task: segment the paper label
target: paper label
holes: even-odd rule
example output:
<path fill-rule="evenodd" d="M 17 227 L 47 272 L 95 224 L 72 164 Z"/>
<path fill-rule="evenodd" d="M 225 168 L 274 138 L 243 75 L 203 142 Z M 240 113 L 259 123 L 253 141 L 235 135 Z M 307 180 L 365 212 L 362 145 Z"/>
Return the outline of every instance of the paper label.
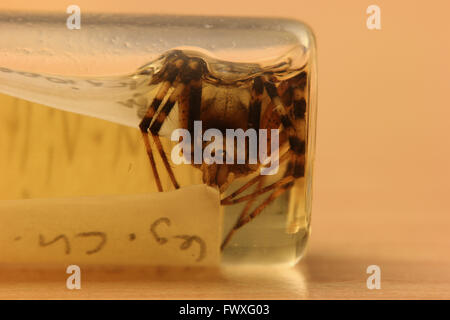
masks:
<path fill-rule="evenodd" d="M 204 266 L 218 265 L 220 258 L 220 247 L 222 220 L 220 214 L 219 195 L 216 190 L 204 185 L 184 187 L 176 191 L 150 194 L 90 197 L 18 200 L 0 201 L 0 263 L 50 264 L 55 263 L 78 264 Z"/>

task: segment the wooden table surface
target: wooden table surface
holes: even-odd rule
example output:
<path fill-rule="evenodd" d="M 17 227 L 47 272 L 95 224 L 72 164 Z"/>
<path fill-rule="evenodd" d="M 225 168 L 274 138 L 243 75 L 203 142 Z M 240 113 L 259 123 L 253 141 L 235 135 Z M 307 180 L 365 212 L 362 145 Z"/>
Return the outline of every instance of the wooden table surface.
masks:
<path fill-rule="evenodd" d="M 409 221 L 400 221 L 395 218 L 369 223 L 372 215 L 361 215 L 358 220 L 353 213 L 348 215 L 340 214 L 333 219 L 328 215 L 319 213 L 313 222 L 313 232 L 308 253 L 304 259 L 294 267 L 223 267 L 219 269 L 113 268 L 82 268 L 82 289 L 69 291 L 65 286 L 66 276 L 64 269 L 45 270 L 41 269 L 3 267 L 0 271 L 0 299 L 51 299 L 55 298 L 72 299 L 277 299 L 450 299 L 450 265 L 448 227 L 450 219 L 430 221 L 423 225 L 421 215 L 411 216 Z M 366 286 L 366 267 L 374 264 L 381 268 L 381 290 L 369 290 Z"/>

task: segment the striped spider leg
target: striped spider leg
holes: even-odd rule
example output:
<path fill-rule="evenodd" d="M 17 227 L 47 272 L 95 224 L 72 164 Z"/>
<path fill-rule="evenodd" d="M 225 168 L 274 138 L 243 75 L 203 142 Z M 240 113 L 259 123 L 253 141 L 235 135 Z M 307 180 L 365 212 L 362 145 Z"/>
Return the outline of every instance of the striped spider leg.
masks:
<path fill-rule="evenodd" d="M 237 190 L 221 201 L 221 205 L 231 205 L 246 201 L 248 201 L 242 212 L 234 225 L 225 238 L 222 243 L 221 248 L 223 250 L 230 240 L 233 234 L 240 228 L 251 221 L 257 216 L 269 205 L 293 186 L 295 179 L 304 177 L 305 155 L 306 127 L 305 117 L 306 111 L 305 89 L 307 76 L 306 72 L 302 72 L 297 76 L 281 83 L 277 89 L 272 82 L 264 82 L 266 90 L 272 101 L 272 103 L 261 118 L 261 128 L 277 128 L 281 123 L 288 138 L 290 148 L 281 156 L 279 162 L 289 161 L 286 170 L 282 179 L 270 185 L 263 187 L 263 181 L 266 176 L 258 175 Z M 273 191 L 267 198 L 250 213 L 248 213 L 251 205 L 258 196 L 271 191 Z M 237 198 L 237 196 L 256 183 L 258 183 L 256 189 L 253 193 Z M 254 97 L 260 99 L 262 92 Z M 280 149 L 283 144 L 283 138 L 280 144 Z M 254 87 L 252 91 L 256 91 Z"/>
<path fill-rule="evenodd" d="M 139 125 L 150 162 L 157 187 L 159 192 L 163 191 L 161 182 L 153 155 L 148 135 L 150 132 L 174 187 L 178 189 L 179 185 L 173 172 L 159 137 L 159 132 L 166 118 L 182 94 L 186 97 L 186 92 L 191 92 L 191 98 L 196 105 L 201 103 L 194 92 L 200 87 L 201 91 L 201 77 L 204 69 L 202 59 L 194 58 L 188 58 L 182 52 L 174 51 L 167 59 L 165 67 L 161 72 L 161 76 L 157 77 L 154 82 L 162 82 L 157 93 L 140 124 Z M 161 104 L 171 87 L 175 88 L 174 89 L 163 106 Z M 181 121 L 185 122 L 184 117 Z"/>

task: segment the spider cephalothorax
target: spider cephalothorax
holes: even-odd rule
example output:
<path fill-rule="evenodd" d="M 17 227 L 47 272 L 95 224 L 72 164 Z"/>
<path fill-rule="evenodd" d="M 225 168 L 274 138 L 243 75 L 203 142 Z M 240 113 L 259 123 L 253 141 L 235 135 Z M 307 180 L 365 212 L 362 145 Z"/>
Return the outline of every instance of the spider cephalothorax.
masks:
<path fill-rule="evenodd" d="M 306 120 L 307 106 L 305 94 L 305 88 L 307 84 L 307 74 L 306 67 L 299 70 L 289 70 L 289 61 L 270 67 L 260 68 L 256 65 L 233 64 L 225 62 L 215 61 L 215 68 L 227 71 L 239 70 L 239 76 L 221 77 L 210 71 L 210 67 L 202 57 L 195 53 L 174 50 L 160 58 L 161 66 L 153 76 L 151 83 L 160 86 L 156 94 L 139 126 L 140 127 L 157 186 L 159 191 L 163 191 L 149 139 L 149 133 L 151 134 L 171 180 L 175 188 L 180 188 L 178 184 L 160 140 L 159 133 L 164 122 L 175 105 L 178 104 L 178 126 L 193 133 L 195 121 L 202 121 L 203 130 L 213 128 L 225 133 L 227 129 L 280 129 L 280 151 L 285 147 L 279 158 L 280 163 L 287 160 L 286 170 L 280 180 L 267 186 L 263 185 L 264 175 L 258 175 L 221 201 L 224 206 L 252 200 L 263 193 L 271 192 L 268 198 L 251 213 L 243 212 L 221 247 L 225 246 L 234 232 L 255 217 L 268 205 L 293 185 L 294 180 L 304 176 L 306 140 Z M 211 164 L 201 163 L 193 166 L 203 171 L 203 182 L 211 186 L 217 186 L 223 193 L 232 180 L 261 170 L 262 164 Z M 248 195 L 237 198 L 241 193 L 257 183 L 257 190 Z M 291 77 L 286 79 L 278 75 L 292 73 Z M 226 143 L 236 143 L 226 140 L 222 150 L 226 150 Z"/>

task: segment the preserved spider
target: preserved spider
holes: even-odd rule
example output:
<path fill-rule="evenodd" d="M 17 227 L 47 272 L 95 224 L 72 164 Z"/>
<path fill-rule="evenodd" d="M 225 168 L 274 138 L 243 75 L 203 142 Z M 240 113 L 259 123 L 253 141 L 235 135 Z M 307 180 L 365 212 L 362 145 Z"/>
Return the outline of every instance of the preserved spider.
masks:
<path fill-rule="evenodd" d="M 287 166 L 281 179 L 264 187 L 264 175 L 259 175 L 249 181 L 237 190 L 221 200 L 221 205 L 231 205 L 247 201 L 247 205 L 221 245 L 221 250 L 225 247 L 236 230 L 253 220 L 257 216 L 272 202 L 291 187 L 296 179 L 303 177 L 305 172 L 306 124 L 307 103 L 305 93 L 308 75 L 306 67 L 296 70 L 290 70 L 290 60 L 265 68 L 256 65 L 220 62 L 221 72 L 240 70 L 238 74 L 245 75 L 237 78 L 220 77 L 213 73 L 205 60 L 198 53 L 184 50 L 173 50 L 160 57 L 161 67 L 152 77 L 151 84 L 160 86 L 139 126 L 158 190 L 163 191 L 150 142 L 149 135 L 151 135 L 174 187 L 180 188 L 173 172 L 159 135 L 161 127 L 177 102 L 179 107 L 178 126 L 193 133 L 194 121 L 202 121 L 204 128 L 215 128 L 224 133 L 226 129 L 280 129 L 280 151 L 279 163 L 287 161 Z M 233 180 L 257 172 L 264 165 L 240 164 L 191 164 L 202 171 L 203 182 L 209 186 L 218 187 L 222 195 Z M 270 192 L 270 196 L 249 213 L 250 205 L 258 196 Z M 256 191 L 244 196 L 240 195 L 246 190 L 256 184 Z"/>

